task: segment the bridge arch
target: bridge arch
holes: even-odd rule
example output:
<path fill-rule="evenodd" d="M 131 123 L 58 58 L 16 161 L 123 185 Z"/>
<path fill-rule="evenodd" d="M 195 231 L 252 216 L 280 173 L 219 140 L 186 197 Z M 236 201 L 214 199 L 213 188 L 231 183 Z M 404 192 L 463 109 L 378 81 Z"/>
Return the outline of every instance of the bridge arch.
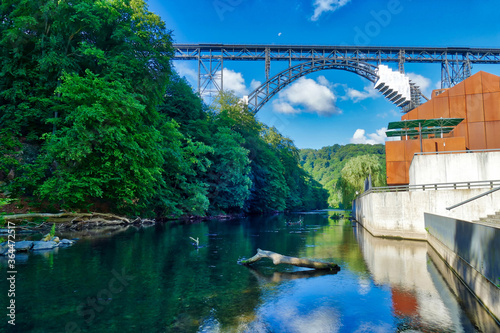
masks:
<path fill-rule="evenodd" d="M 352 72 L 365 78 L 375 84 L 379 80 L 378 67 L 369 63 L 349 60 L 325 60 L 319 61 L 315 60 L 304 62 L 288 68 L 277 74 L 268 80 L 252 92 L 247 98 L 248 108 L 255 114 L 273 97 L 284 88 L 305 75 L 322 70 L 335 69 L 343 70 Z M 428 100 L 421 92 L 419 87 L 410 81 L 410 89 L 411 99 L 403 103 L 400 94 L 387 86 L 383 87 L 383 84 L 376 87 L 387 99 L 402 108 L 403 112 L 407 112 L 420 104 L 420 96 Z"/>
<path fill-rule="evenodd" d="M 349 71 L 359 75 L 374 83 L 378 80 L 377 66 L 363 62 L 348 60 L 330 59 L 326 59 L 320 61 L 316 60 L 300 63 L 294 66 L 290 67 L 275 75 L 253 91 L 248 97 L 248 108 L 255 114 L 273 97 L 280 91 L 298 79 L 308 74 L 319 71 L 333 69 Z"/>

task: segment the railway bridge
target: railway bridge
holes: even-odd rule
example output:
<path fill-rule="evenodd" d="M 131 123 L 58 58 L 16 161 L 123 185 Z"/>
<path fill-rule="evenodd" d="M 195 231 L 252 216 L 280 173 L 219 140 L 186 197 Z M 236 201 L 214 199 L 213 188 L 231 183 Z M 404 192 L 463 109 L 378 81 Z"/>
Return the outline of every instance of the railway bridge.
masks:
<path fill-rule="evenodd" d="M 266 80 L 247 97 L 249 107 L 255 114 L 278 92 L 301 77 L 314 72 L 332 69 L 349 71 L 359 75 L 374 83 L 376 88 L 387 98 L 401 108 L 402 112 L 407 112 L 421 104 L 422 98 L 427 99 L 416 84 L 408 80 L 407 98 L 398 88 L 402 85 L 393 81 L 404 76 L 404 63 L 434 63 L 441 64 L 441 88 L 449 88 L 469 77 L 474 64 L 500 64 L 500 49 L 449 47 L 416 47 L 334 46 L 296 45 L 247 45 L 225 44 L 174 44 L 175 53 L 173 60 L 198 61 L 198 92 L 203 96 L 221 91 L 224 87 L 223 68 L 227 61 L 263 61 Z M 271 62 L 287 62 L 289 67 L 271 77 Z M 383 63 L 397 64 L 397 72 L 382 76 L 382 72 L 387 73 L 387 67 L 382 71 Z"/>

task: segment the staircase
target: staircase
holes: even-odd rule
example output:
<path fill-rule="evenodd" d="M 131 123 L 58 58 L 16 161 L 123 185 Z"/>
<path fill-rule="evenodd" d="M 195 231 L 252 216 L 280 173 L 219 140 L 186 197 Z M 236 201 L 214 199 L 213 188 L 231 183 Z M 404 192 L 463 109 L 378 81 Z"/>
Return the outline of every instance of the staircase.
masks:
<path fill-rule="evenodd" d="M 492 215 L 489 215 L 476 221 L 473 222 L 478 223 L 485 225 L 493 227 L 500 228 L 500 211 Z"/>

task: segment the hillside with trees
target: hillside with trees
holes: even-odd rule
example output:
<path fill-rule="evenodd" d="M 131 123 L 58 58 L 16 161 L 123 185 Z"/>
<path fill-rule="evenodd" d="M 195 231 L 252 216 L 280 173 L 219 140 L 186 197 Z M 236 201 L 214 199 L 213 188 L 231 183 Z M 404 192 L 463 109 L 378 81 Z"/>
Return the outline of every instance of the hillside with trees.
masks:
<path fill-rule="evenodd" d="M 108 1 L 78 0 L 72 1 L 6 0 L 0 4 L 0 61 L 2 65 L 0 82 L 0 197 L 11 206 L 48 211 L 106 211 L 131 215 L 166 217 L 236 213 L 261 213 L 275 211 L 325 208 L 328 194 L 299 164 L 299 151 L 291 140 L 256 120 L 251 112 L 232 93 L 222 93 L 214 107 L 207 107 L 185 80 L 177 75 L 171 64 L 173 51 L 171 33 L 159 17 L 149 11 L 144 1 Z"/>
<path fill-rule="evenodd" d="M 300 163 L 307 172 L 313 176 L 315 180 L 322 184 L 324 188 L 328 190 L 329 194 L 328 202 L 330 207 L 335 208 L 350 208 L 352 199 L 354 198 L 356 191 L 361 192 L 363 186 L 363 182 L 371 173 L 373 186 L 382 186 L 386 184 L 385 156 L 385 146 L 381 144 L 374 145 L 364 144 L 359 144 L 337 145 L 324 147 L 318 150 L 312 149 L 301 149 L 300 154 Z"/>

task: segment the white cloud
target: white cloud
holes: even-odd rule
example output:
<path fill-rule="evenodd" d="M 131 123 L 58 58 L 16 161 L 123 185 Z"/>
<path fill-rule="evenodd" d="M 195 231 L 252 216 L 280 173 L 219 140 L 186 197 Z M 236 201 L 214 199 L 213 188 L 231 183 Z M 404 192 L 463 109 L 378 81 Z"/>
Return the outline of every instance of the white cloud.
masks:
<path fill-rule="evenodd" d="M 429 95 L 430 91 L 427 90 L 431 87 L 431 80 L 419 74 L 413 73 L 407 73 L 407 75 L 413 83 L 414 82 L 420 88 L 421 92 L 425 95 Z"/>
<path fill-rule="evenodd" d="M 363 91 L 359 91 L 352 88 L 347 88 L 347 97 L 352 100 L 353 100 L 354 103 L 364 100 L 368 98 L 377 98 L 381 96 L 380 92 L 375 89 L 372 85 L 370 85 L 364 87 Z"/>
<path fill-rule="evenodd" d="M 259 87 L 262 83 L 261 82 L 254 79 L 253 78 L 250 84 L 250 90 L 253 91 Z"/>
<path fill-rule="evenodd" d="M 282 34 L 280 31 L 278 34 L 278 36 L 279 38 Z"/>
<path fill-rule="evenodd" d="M 347 4 L 351 0 L 315 0 L 313 4 L 314 9 L 314 13 L 312 17 L 311 18 L 312 21 L 317 21 L 322 14 L 326 12 L 333 12 Z"/>
<path fill-rule="evenodd" d="M 317 82 L 322 85 L 330 88 L 334 88 L 333 87 L 332 83 L 331 83 L 327 80 L 325 76 L 320 76 L 317 78 Z"/>
<path fill-rule="evenodd" d="M 181 61 L 178 61 L 174 62 L 175 69 L 179 75 L 181 77 L 185 77 L 188 81 L 193 87 L 197 87 L 198 74 L 196 70 L 188 65 L 187 63 Z"/>
<path fill-rule="evenodd" d="M 273 109 L 277 112 L 285 114 L 291 114 L 300 113 L 300 110 L 295 109 L 292 105 L 287 102 L 280 100 L 274 100 L 272 104 L 273 105 Z"/>
<path fill-rule="evenodd" d="M 386 141 L 386 137 L 387 138 L 385 133 L 387 129 L 384 127 L 385 128 L 377 129 L 375 133 L 371 133 L 367 135 L 366 136 L 366 131 L 363 129 L 357 129 L 354 134 L 352 138 L 350 139 L 350 143 L 359 144 L 382 144 Z"/>
<path fill-rule="evenodd" d="M 242 73 L 234 71 L 230 69 L 224 68 L 223 71 L 223 86 L 224 90 L 232 90 L 237 96 L 241 96 L 248 95 L 249 92 L 245 84 L 245 81 L 243 77 Z"/>
<path fill-rule="evenodd" d="M 290 114 L 291 113 L 299 113 L 303 112 L 316 113 L 320 115 L 329 115 L 340 112 L 335 106 L 335 95 L 327 86 L 331 84 L 324 78 L 318 78 L 318 81 L 302 77 L 279 93 L 277 99 L 273 101 L 274 110 L 277 112 Z"/>

